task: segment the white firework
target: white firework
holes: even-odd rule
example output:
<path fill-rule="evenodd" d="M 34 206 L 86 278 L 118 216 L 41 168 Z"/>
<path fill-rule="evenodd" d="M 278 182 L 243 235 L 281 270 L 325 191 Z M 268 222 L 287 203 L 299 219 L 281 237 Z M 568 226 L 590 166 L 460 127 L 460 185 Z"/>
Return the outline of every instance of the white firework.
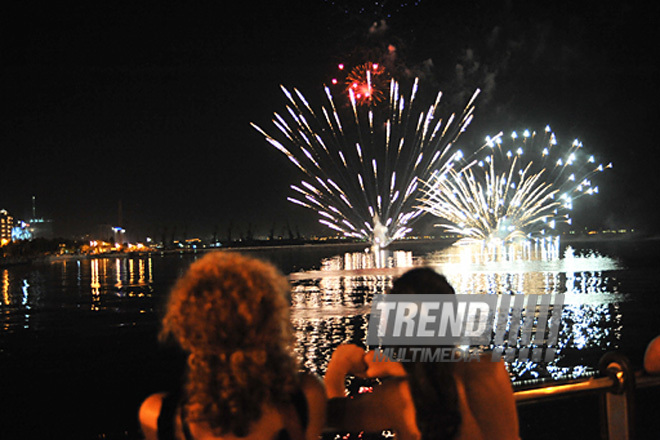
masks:
<path fill-rule="evenodd" d="M 288 101 L 285 114 L 275 113 L 273 123 L 277 129 L 277 136 L 272 136 L 253 123 L 253 127 L 263 135 L 269 143 L 285 155 L 306 177 L 298 184 L 290 187 L 296 193 L 288 198 L 290 202 L 318 212 L 320 223 L 348 237 L 366 240 L 377 246 L 384 247 L 394 240 L 402 238 L 411 231 L 411 226 L 425 211 L 417 205 L 422 182 L 430 178 L 432 173 L 444 173 L 453 167 L 454 159 L 462 157 L 462 153 L 451 146 L 472 120 L 477 90 L 459 115 L 451 114 L 445 121 L 441 118 L 439 109 L 442 93 L 420 111 L 422 99 L 418 95 L 418 82 L 416 78 L 409 95 L 404 96 L 399 89 L 399 83 L 393 80 L 389 84 L 389 101 L 365 106 L 358 103 L 353 92 L 349 92 L 349 104 L 340 107 L 328 87 L 324 87 L 327 103 L 315 111 L 298 89 L 292 92 L 281 87 Z"/>
<path fill-rule="evenodd" d="M 575 140 L 567 149 L 559 146 L 554 133 L 547 127 L 542 135 L 525 130 L 520 137 L 515 131 L 506 143 L 501 134 L 486 139 L 487 152 L 483 158 L 469 167 L 448 170 L 433 174 L 424 186 L 424 195 L 421 199 L 421 208 L 444 221 L 439 226 L 466 239 L 489 241 L 495 240 L 505 242 L 523 238 L 531 238 L 554 234 L 559 223 L 572 223 L 570 212 L 576 199 L 582 196 L 597 194 L 600 188 L 592 184 L 591 177 L 613 165 L 596 165 L 595 156 L 582 153 L 582 142 Z"/>

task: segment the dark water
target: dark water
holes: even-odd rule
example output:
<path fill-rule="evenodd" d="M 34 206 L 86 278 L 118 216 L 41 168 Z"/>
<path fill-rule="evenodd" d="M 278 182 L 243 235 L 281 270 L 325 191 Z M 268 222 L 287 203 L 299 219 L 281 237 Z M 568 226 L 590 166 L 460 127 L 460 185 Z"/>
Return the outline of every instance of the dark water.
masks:
<path fill-rule="evenodd" d="M 143 257 L 56 261 L 51 263 L 0 268 L 0 438 L 139 438 L 136 409 L 147 394 L 172 387 L 177 381 L 183 368 L 183 356 L 175 349 L 157 344 L 158 322 L 167 293 L 178 276 L 201 254 L 167 255 L 155 254 Z M 297 351 L 305 369 L 323 374 L 332 349 L 343 342 L 364 342 L 371 296 L 386 291 L 394 277 L 413 264 L 432 264 L 446 274 L 458 293 L 508 294 L 523 293 L 569 294 L 574 300 L 564 309 L 560 357 L 550 364 L 513 363 L 509 367 L 513 382 L 518 386 L 541 380 L 549 381 L 593 375 L 604 352 L 614 350 L 624 353 L 639 368 L 646 343 L 660 332 L 660 295 L 655 279 L 659 269 L 657 241 L 621 241 L 562 244 L 555 257 L 475 259 L 441 243 L 411 243 L 394 248 L 385 258 L 386 270 L 372 270 L 373 258 L 359 246 L 322 246 L 247 250 L 243 251 L 271 261 L 291 278 L 294 302 L 292 318 L 298 340 Z M 567 429 L 560 414 L 575 420 L 576 414 L 570 405 L 549 406 L 556 415 L 552 433 L 575 438 L 598 434 L 598 402 L 579 403 L 579 416 L 591 421 L 594 429 Z M 521 410 L 523 435 L 538 428 L 537 411 Z M 566 254 L 567 244 L 574 250 Z"/>

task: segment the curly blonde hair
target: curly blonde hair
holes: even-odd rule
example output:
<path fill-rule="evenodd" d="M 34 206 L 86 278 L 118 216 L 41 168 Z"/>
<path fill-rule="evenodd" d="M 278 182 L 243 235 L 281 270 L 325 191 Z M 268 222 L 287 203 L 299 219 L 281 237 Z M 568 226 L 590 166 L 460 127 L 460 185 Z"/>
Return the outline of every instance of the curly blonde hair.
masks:
<path fill-rule="evenodd" d="M 171 293 L 160 338 L 172 336 L 188 354 L 185 412 L 187 421 L 207 423 L 216 435 L 233 434 L 237 436 L 247 436 L 251 423 L 260 419 L 264 403 L 276 406 L 286 404 L 296 386 L 297 368 L 292 348 L 293 339 L 287 298 L 290 292 L 288 282 L 274 266 L 256 259 L 230 252 L 212 252 L 192 264 L 189 269 L 178 281 Z"/>

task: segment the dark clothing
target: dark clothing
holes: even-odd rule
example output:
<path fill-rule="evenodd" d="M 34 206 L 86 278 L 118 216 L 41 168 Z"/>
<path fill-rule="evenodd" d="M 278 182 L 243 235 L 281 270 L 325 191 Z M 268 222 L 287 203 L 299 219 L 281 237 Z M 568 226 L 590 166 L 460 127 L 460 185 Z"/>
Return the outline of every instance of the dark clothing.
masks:
<path fill-rule="evenodd" d="M 179 416 L 181 421 L 183 433 L 185 440 L 194 440 L 190 432 L 189 427 L 182 413 L 182 401 L 180 392 L 173 392 L 168 394 L 163 398 L 159 416 L 157 422 L 157 430 L 159 440 L 177 440 L 176 429 L 176 421 Z M 291 402 L 301 428 L 304 433 L 308 423 L 308 406 L 305 394 L 300 390 L 291 395 Z M 291 436 L 286 429 L 282 429 L 277 435 L 274 440 L 292 440 Z"/>
<path fill-rule="evenodd" d="M 176 440 L 176 420 L 181 412 L 181 393 L 179 391 L 166 394 L 162 401 L 161 408 L 157 421 L 157 432 L 159 440 Z M 189 431 L 189 428 L 183 417 L 181 417 L 183 432 L 186 440 L 192 440 L 192 437 Z"/>

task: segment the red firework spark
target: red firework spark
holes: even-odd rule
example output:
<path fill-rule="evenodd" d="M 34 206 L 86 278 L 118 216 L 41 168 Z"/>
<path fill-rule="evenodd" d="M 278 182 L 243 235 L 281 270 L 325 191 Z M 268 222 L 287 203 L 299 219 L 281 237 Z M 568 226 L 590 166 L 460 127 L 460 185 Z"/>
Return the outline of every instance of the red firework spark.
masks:
<path fill-rule="evenodd" d="M 383 90 L 387 88 L 387 77 L 384 67 L 377 63 L 367 62 L 353 68 L 347 75 L 345 81 L 346 91 L 349 95 L 351 90 L 354 95 L 356 102 L 362 105 L 375 104 L 383 100 L 384 96 Z M 341 63 L 338 70 L 344 70 L 345 66 Z M 338 84 L 339 80 L 333 79 L 332 84 Z"/>

